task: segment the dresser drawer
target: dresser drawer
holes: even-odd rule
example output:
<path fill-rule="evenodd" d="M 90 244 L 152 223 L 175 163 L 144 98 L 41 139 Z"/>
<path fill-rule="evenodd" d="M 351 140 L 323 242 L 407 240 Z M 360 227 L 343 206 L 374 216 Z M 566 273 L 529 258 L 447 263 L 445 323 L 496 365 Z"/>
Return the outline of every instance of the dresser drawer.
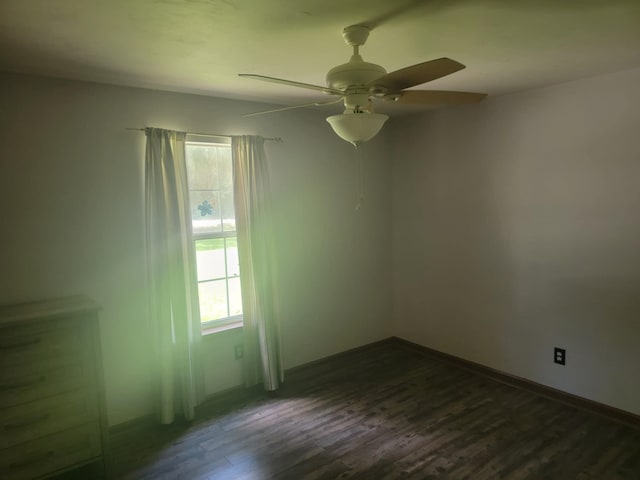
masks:
<path fill-rule="evenodd" d="M 10 407 L 72 390 L 83 388 L 92 388 L 96 383 L 95 372 L 91 363 L 85 362 L 79 362 L 74 364 L 33 373 L 27 369 L 26 371 L 3 372 L 0 376 L 0 408 Z"/>
<path fill-rule="evenodd" d="M 37 322 L 24 326 L 0 329 L 0 371 L 3 375 L 16 369 L 26 370 L 35 373 L 54 367 L 68 365 L 86 361 L 88 351 L 92 343 L 89 326 L 84 322 L 79 322 L 72 319 L 65 319 L 54 324 L 43 322 Z"/>
<path fill-rule="evenodd" d="M 85 424 L 98 419 L 97 395 L 94 389 L 83 389 L 62 394 L 10 408 L 0 409 L 0 448 L 4 448 L 31 440 L 73 427 Z"/>
<path fill-rule="evenodd" d="M 77 464 L 100 456 L 101 450 L 100 430 L 98 422 L 88 424 L 36 440 L 0 450 L 0 477 L 4 480 L 19 480 L 34 479 L 72 464 Z"/>

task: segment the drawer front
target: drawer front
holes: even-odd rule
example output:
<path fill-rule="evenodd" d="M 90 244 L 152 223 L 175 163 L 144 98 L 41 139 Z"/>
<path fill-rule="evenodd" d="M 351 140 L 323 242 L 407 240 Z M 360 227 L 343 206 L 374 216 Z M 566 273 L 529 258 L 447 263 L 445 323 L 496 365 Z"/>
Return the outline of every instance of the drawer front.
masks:
<path fill-rule="evenodd" d="M 9 374 L 0 375 L 0 408 L 10 407 L 18 405 L 65 392 L 82 388 L 93 388 L 96 384 L 94 364 L 88 361 L 42 371 L 38 373 L 24 372 L 18 370 Z"/>
<path fill-rule="evenodd" d="M 73 427 L 85 424 L 98 419 L 97 394 L 95 390 L 89 389 L 82 389 L 32 402 L 15 407 L 0 409 L 0 448 L 4 448 L 31 440 Z"/>
<path fill-rule="evenodd" d="M 54 322 L 43 322 L 4 328 L 0 329 L 0 376 L 18 370 L 24 373 L 36 373 L 55 367 L 74 364 L 85 359 L 92 346 L 90 326 L 86 323 L 71 319 L 67 319 Z"/>
<path fill-rule="evenodd" d="M 0 478 L 7 480 L 22 480 L 38 478 L 48 473 L 74 465 L 97 457 L 101 455 L 101 443 L 98 422 L 89 424 L 8 448 L 0 450 Z"/>

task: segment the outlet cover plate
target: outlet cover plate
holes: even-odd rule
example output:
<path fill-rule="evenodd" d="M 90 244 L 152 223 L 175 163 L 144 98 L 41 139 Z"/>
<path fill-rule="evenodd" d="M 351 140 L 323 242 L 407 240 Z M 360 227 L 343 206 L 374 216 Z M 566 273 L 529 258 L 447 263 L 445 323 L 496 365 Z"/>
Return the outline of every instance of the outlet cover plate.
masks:
<path fill-rule="evenodd" d="M 554 363 L 562 365 L 566 365 L 566 350 L 561 348 L 555 347 L 554 350 Z"/>

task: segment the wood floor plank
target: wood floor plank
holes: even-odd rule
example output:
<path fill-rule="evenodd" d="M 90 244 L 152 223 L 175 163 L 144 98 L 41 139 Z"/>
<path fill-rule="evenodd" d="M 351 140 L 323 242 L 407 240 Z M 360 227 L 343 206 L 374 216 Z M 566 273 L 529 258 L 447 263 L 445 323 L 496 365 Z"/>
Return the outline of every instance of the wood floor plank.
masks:
<path fill-rule="evenodd" d="M 294 370 L 276 395 L 257 391 L 214 401 L 198 410 L 204 413 L 193 423 L 119 432 L 112 438 L 116 479 L 191 479 L 214 480 L 270 479 L 287 480 L 360 479 L 539 480 L 543 479 L 640 480 L 640 430 L 495 380 L 443 360 L 422 355 L 400 343 L 387 342 Z"/>

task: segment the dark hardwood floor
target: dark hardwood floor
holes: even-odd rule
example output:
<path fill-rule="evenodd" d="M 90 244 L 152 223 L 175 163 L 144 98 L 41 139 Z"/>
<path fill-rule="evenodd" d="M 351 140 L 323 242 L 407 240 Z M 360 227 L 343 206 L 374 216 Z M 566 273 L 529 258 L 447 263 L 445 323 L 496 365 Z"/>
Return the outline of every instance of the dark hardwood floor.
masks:
<path fill-rule="evenodd" d="M 640 479 L 640 430 L 491 379 L 442 360 L 425 355 L 398 342 L 389 341 L 298 369 L 288 375 L 285 386 L 275 396 L 259 392 L 241 392 L 220 398 L 201 409 L 199 419 L 190 424 L 129 429 L 114 435 L 112 448 L 115 478 L 132 479 L 383 479 L 568 479 L 591 480 Z"/>

